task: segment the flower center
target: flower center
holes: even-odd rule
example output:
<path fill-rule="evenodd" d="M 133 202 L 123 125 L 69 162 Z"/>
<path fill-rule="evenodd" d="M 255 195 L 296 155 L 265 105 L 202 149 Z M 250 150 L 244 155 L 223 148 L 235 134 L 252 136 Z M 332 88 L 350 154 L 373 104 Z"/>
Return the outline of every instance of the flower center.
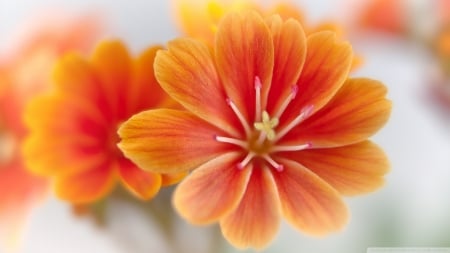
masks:
<path fill-rule="evenodd" d="M 237 168 L 243 169 L 254 159 L 261 159 L 269 164 L 278 171 L 282 171 L 285 167 L 273 159 L 273 153 L 280 152 L 299 151 L 312 147 L 310 142 L 298 145 L 279 145 L 278 141 L 310 115 L 313 110 L 313 106 L 307 106 L 301 110 L 296 118 L 280 129 L 278 129 L 279 123 L 279 119 L 290 103 L 296 97 L 298 90 L 297 86 L 293 86 L 291 93 L 284 101 L 272 118 L 267 111 L 262 107 L 261 98 L 261 91 L 262 85 L 258 76 L 256 76 L 254 83 L 256 97 L 255 98 L 255 120 L 253 124 L 249 124 L 235 103 L 229 98 L 226 99 L 227 103 L 236 115 L 244 129 L 246 138 L 244 140 L 222 136 L 214 136 L 216 141 L 230 144 L 238 146 L 246 152 L 245 158 L 237 164 Z"/>

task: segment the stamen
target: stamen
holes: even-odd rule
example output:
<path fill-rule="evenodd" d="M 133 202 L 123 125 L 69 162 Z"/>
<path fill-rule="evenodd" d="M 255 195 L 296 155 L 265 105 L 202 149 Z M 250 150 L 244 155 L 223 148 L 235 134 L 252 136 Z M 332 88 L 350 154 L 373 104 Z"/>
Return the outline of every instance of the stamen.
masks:
<path fill-rule="evenodd" d="M 233 138 L 220 136 L 214 135 L 214 139 L 219 142 L 232 144 L 244 148 L 242 149 L 247 149 L 248 146 L 247 142 L 237 139 Z"/>
<path fill-rule="evenodd" d="M 248 164 L 251 160 L 256 154 L 252 152 L 248 153 L 246 157 L 239 163 L 237 164 L 237 168 L 241 170 L 245 168 L 246 164 L 247 166 Z"/>
<path fill-rule="evenodd" d="M 229 98 L 226 99 L 227 104 L 231 107 L 233 111 L 236 115 L 244 128 L 247 138 L 249 136 L 251 131 L 250 127 L 242 113 L 239 110 L 232 100 Z"/>
<path fill-rule="evenodd" d="M 302 121 L 308 117 L 309 117 L 313 110 L 313 105 L 309 105 L 302 109 L 300 114 L 284 128 L 280 131 L 278 133 L 274 140 L 275 142 L 279 140 L 291 130 L 296 126 L 302 122 Z"/>
<path fill-rule="evenodd" d="M 261 120 L 260 116 L 261 114 L 261 92 L 262 84 L 260 78 L 257 76 L 255 76 L 254 83 L 255 91 L 256 95 L 255 102 L 256 100 L 255 109 L 255 121 L 257 122 Z"/>
<path fill-rule="evenodd" d="M 276 146 L 271 149 L 271 152 L 275 152 L 292 151 L 298 151 L 307 149 L 312 147 L 312 143 L 308 142 L 308 143 L 300 145 L 286 146 Z"/>
<path fill-rule="evenodd" d="M 269 155 L 266 154 L 261 157 L 263 158 L 270 164 L 278 171 L 280 172 L 283 171 L 284 167 L 284 166 L 278 163 L 272 159 Z"/>
<path fill-rule="evenodd" d="M 298 92 L 298 86 L 293 84 L 290 96 L 284 100 L 284 101 L 280 108 L 275 115 L 276 118 L 280 118 L 283 113 L 286 109 L 292 100 L 294 100 Z"/>

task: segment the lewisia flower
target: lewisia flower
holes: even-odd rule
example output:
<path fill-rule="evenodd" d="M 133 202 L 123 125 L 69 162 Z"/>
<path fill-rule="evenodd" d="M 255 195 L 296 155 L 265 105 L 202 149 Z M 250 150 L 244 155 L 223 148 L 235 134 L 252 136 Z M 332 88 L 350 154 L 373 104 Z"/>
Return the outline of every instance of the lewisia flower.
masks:
<path fill-rule="evenodd" d="M 20 151 L 20 147 L 27 133 L 22 117 L 25 104 L 33 97 L 47 88 L 53 61 L 60 55 L 68 50 L 87 51 L 101 32 L 99 20 L 86 16 L 81 17 L 55 17 L 49 20 L 33 19 L 33 25 L 26 26 L 21 36 L 16 38 L 12 47 L 6 52 L 1 52 L 0 61 L 0 244 L 7 248 L 16 248 L 20 240 L 21 231 L 33 207 L 43 200 L 47 192 L 47 180 L 32 175 L 26 171 L 22 156 Z"/>
<path fill-rule="evenodd" d="M 155 53 L 161 48 L 157 46 L 149 48 L 136 59 L 132 59 L 123 44 L 119 41 L 103 42 L 96 49 L 91 58 L 87 60 L 78 54 L 67 54 L 56 65 L 53 76 L 54 92 L 36 98 L 29 105 L 26 112 L 26 122 L 30 129 L 30 134 L 25 143 L 24 152 L 27 164 L 32 172 L 53 180 L 55 191 L 58 197 L 76 204 L 91 203 L 105 197 L 119 180 L 131 193 L 142 199 L 152 198 L 159 190 L 162 185 L 169 184 L 177 180 L 180 176 L 168 176 L 155 173 L 142 171 L 126 158 L 116 146 L 119 139 L 116 133 L 118 126 L 130 116 L 143 110 L 171 103 L 156 81 L 153 75 L 153 62 Z"/>
<path fill-rule="evenodd" d="M 179 39 L 169 42 L 167 51 L 160 51 L 155 58 L 156 78 L 166 92 L 185 107 L 187 111 L 165 109 L 149 110 L 135 115 L 121 126 L 119 133 L 122 140 L 119 144 L 125 155 L 146 170 L 157 173 L 176 173 L 192 171 L 177 188 L 174 194 L 174 206 L 183 217 L 193 224 L 207 224 L 219 222 L 224 236 L 238 248 L 254 247 L 259 249 L 265 247 L 275 237 L 282 216 L 296 228 L 310 235 L 324 235 L 341 229 L 348 219 L 347 208 L 341 196 L 372 192 L 383 184 L 383 175 L 388 171 L 388 162 L 382 150 L 368 139 L 388 120 L 392 103 L 385 99 L 386 89 L 379 81 L 363 78 L 348 78 L 352 57 L 352 49 L 348 43 L 340 42 L 332 32 L 320 32 L 306 36 L 299 22 L 292 19 L 284 21 L 276 15 L 265 20 L 255 12 L 228 14 L 218 26 L 215 45 L 212 50 L 200 41 L 189 39 Z"/>

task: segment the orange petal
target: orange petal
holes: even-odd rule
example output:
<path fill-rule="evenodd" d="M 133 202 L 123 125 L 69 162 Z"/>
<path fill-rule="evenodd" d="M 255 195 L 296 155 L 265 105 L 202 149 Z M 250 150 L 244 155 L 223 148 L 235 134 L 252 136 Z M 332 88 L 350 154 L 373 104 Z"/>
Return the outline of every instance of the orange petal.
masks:
<path fill-rule="evenodd" d="M 128 160 L 124 159 L 119 164 L 118 169 L 122 182 L 126 188 L 136 196 L 144 200 L 148 200 L 155 196 L 158 192 L 161 186 L 162 180 L 160 174 L 158 174 L 141 170 Z"/>
<path fill-rule="evenodd" d="M 159 109 L 146 111 L 135 115 L 121 126 L 119 130 L 119 134 L 122 140 L 119 144 L 120 149 L 124 152 L 125 156 L 129 158 L 141 168 L 154 172 L 161 173 L 176 173 L 185 172 L 193 169 L 226 151 L 229 147 L 223 143 L 218 142 L 214 138 L 215 135 L 221 135 L 221 132 L 213 126 L 205 122 L 188 112 L 166 109 Z"/>
<path fill-rule="evenodd" d="M 272 173 L 277 185 L 282 207 L 283 214 L 287 221 L 296 228 L 308 234 L 318 236 L 323 235 L 340 230 L 347 223 L 348 217 L 348 211 L 338 192 L 316 175 L 301 165 L 291 160 L 285 159 L 279 159 L 284 166 L 284 170 L 281 172 Z"/>
<path fill-rule="evenodd" d="M 101 123 L 112 117 L 110 113 L 108 98 L 105 94 L 104 88 L 101 83 L 97 78 L 95 71 L 91 67 L 89 62 L 81 55 L 73 53 L 68 53 L 59 60 L 56 64 L 53 72 L 52 79 L 58 93 L 62 93 L 64 96 L 63 103 L 67 103 L 69 101 L 73 101 L 80 105 L 83 105 L 83 109 L 84 113 L 89 113 L 93 118 L 97 119 Z M 53 105 L 40 109 L 38 109 L 44 105 L 40 105 L 42 102 L 35 101 L 35 105 L 29 105 L 27 111 L 28 119 L 33 118 L 35 114 L 41 116 L 36 118 L 36 122 L 45 122 L 39 118 L 45 114 L 49 115 L 52 113 L 43 113 L 39 110 L 47 111 L 49 110 L 54 111 L 61 107 L 53 108 Z M 28 123 L 28 125 L 33 125 L 33 123 Z M 37 110 L 33 108 L 37 106 Z"/>
<path fill-rule="evenodd" d="M 101 163 L 103 158 L 104 149 L 101 142 L 99 136 L 104 136 L 104 128 L 99 125 L 98 119 L 90 115 L 88 110 L 83 110 L 83 103 L 60 96 L 44 96 L 35 98 L 29 105 L 25 116 L 27 124 L 32 131 L 30 135 L 25 141 L 23 145 L 23 151 L 26 164 L 30 171 L 43 175 L 57 175 L 70 173 L 90 169 L 95 165 Z M 68 161 L 78 161 L 75 163 L 68 163 Z M 58 134 L 58 138 L 53 137 Z"/>
<path fill-rule="evenodd" d="M 253 168 L 251 177 L 244 195 L 237 209 L 220 221 L 221 228 L 224 236 L 231 244 L 240 249 L 244 249 L 250 247 L 260 250 L 267 246 L 274 238 L 279 229 L 281 218 L 281 211 L 280 204 L 276 187 L 274 180 L 269 169 L 265 168 Z M 244 169 L 249 171 L 249 168 Z"/>
<path fill-rule="evenodd" d="M 285 22 L 283 22 L 279 16 L 275 15 L 268 19 L 267 23 L 272 33 L 274 48 L 274 71 L 272 79 L 272 83 L 268 99 L 267 110 L 271 116 L 278 111 L 284 100 L 288 98 L 292 93 L 292 90 L 298 79 L 303 67 L 306 57 L 306 38 L 303 29 L 299 23 L 291 19 Z"/>
<path fill-rule="evenodd" d="M 356 195 L 371 192 L 377 189 L 384 184 L 384 176 L 389 170 L 389 163 L 385 154 L 377 145 L 369 141 L 365 141 L 357 144 L 336 148 L 303 150 L 299 152 L 290 152 L 282 155 L 285 157 L 294 160 L 298 162 L 313 172 L 337 190 L 344 195 Z"/>
<path fill-rule="evenodd" d="M 173 203 L 179 214 L 190 222 L 196 224 L 208 224 L 216 221 L 234 209 L 239 204 L 250 176 L 251 168 L 246 168 L 242 170 L 236 167 L 240 157 L 239 153 L 234 152 L 222 155 L 206 163 L 195 170 L 178 186 L 174 194 L 174 198 Z"/>
<path fill-rule="evenodd" d="M 387 91 L 386 87 L 381 83 L 374 80 L 360 78 L 358 79 L 349 79 L 330 102 L 320 111 L 309 118 L 298 127 L 294 129 L 284 138 L 290 142 L 302 143 L 311 142 L 313 147 L 330 147 L 341 146 L 359 142 L 365 140 L 379 130 L 387 121 L 390 115 L 391 107 L 391 102 L 385 98 Z"/>
<path fill-rule="evenodd" d="M 75 133 L 82 133 L 88 137 L 97 139 L 104 134 L 105 124 L 105 120 L 96 108 L 95 110 L 94 105 L 87 103 L 82 99 L 78 100 L 79 96 L 73 97 L 69 95 L 59 93 L 59 94 L 46 95 L 38 96 L 29 102 L 26 109 L 24 117 L 26 123 L 29 129 L 32 129 L 32 133 L 38 133 L 40 134 L 50 132 L 53 134 L 56 132 Z"/>
<path fill-rule="evenodd" d="M 129 116 L 135 113 L 167 103 L 168 96 L 158 83 L 154 74 L 154 70 L 153 65 L 157 51 L 164 49 L 159 46 L 154 46 L 145 50 L 135 61 L 133 67 L 132 85 L 128 86 L 128 97 L 124 97 L 125 101 L 120 105 L 127 106 L 126 114 Z"/>
<path fill-rule="evenodd" d="M 161 174 L 162 182 L 162 186 L 169 186 L 175 184 L 179 182 L 188 175 L 184 171 L 184 173 L 166 174 Z"/>
<path fill-rule="evenodd" d="M 112 190 L 115 183 L 116 177 L 111 162 L 106 161 L 101 165 L 87 171 L 67 176 L 57 177 L 55 180 L 54 189 L 58 197 L 69 202 L 76 204 L 91 203 L 99 200 L 108 194 Z"/>
<path fill-rule="evenodd" d="M 268 92 L 270 88 L 274 63 L 274 50 L 272 38 L 269 29 L 260 15 L 253 11 L 249 12 L 228 14 L 222 21 L 219 26 L 216 38 L 216 52 L 217 68 L 227 94 L 240 110 L 248 122 L 253 122 L 255 111 L 255 77 L 259 77 L 262 84 L 261 97 L 261 102 L 264 109 L 267 99 Z"/>
<path fill-rule="evenodd" d="M 237 135 L 236 121 L 229 122 L 227 119 L 236 119 L 226 102 L 226 96 L 215 69 L 215 65 L 208 48 L 204 45 L 193 40 L 185 39 L 179 39 L 168 43 L 168 51 L 159 51 L 155 60 L 155 74 L 163 89 L 167 91 L 174 99 L 196 115 L 233 135 Z"/>
<path fill-rule="evenodd" d="M 290 122 L 301 113 L 302 109 L 312 105 L 314 112 L 323 107 L 333 96 L 339 89 L 347 78 L 351 65 L 353 57 L 351 47 L 348 43 L 339 42 L 334 33 L 330 32 L 318 32 L 307 37 L 307 52 L 306 61 L 299 79 L 297 83 L 298 87 L 298 94 L 294 100 L 292 100 L 280 120 L 280 127 Z"/>
<path fill-rule="evenodd" d="M 95 50 L 92 57 L 91 65 L 96 74 L 97 81 L 103 91 L 101 95 L 105 97 L 107 101 L 103 113 L 107 115 L 109 112 L 113 120 L 127 119 L 126 114 L 126 109 L 124 106 L 129 87 L 132 67 L 132 62 L 128 52 L 124 45 L 119 41 L 106 41 L 99 44 Z"/>

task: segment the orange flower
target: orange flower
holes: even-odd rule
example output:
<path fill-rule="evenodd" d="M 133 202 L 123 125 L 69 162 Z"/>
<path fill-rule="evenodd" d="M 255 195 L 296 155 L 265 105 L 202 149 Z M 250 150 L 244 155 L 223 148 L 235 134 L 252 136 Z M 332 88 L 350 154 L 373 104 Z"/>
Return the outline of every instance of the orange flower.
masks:
<path fill-rule="evenodd" d="M 53 18 L 47 22 L 35 18 L 32 29 L 28 26 L 24 34 L 13 43 L 14 47 L 2 54 L 0 61 L 0 240 L 8 247 L 16 247 L 20 236 L 20 232 L 32 208 L 45 197 L 47 190 L 47 181 L 29 174 L 25 168 L 20 150 L 20 146 L 27 133 L 22 118 L 24 108 L 29 99 L 47 88 L 52 64 L 56 57 L 68 50 L 75 50 L 86 51 L 100 33 L 99 20 L 85 16 L 76 18 Z"/>
<path fill-rule="evenodd" d="M 320 32 L 306 36 L 300 24 L 294 20 L 283 21 L 279 16 L 271 16 L 266 22 L 255 12 L 227 15 L 219 25 L 213 50 L 201 42 L 191 39 L 178 39 L 169 43 L 168 50 L 159 52 L 155 60 L 155 71 L 157 79 L 169 95 L 184 106 L 188 111 L 164 109 L 146 111 L 132 117 L 118 130 L 122 140 L 119 144 L 125 155 L 147 171 L 168 173 L 192 171 L 174 192 L 174 204 L 179 213 L 192 224 L 206 224 L 219 222 L 224 236 L 238 248 L 263 248 L 273 239 L 279 227 L 282 216 L 296 228 L 311 235 L 322 235 L 341 229 L 347 220 L 347 209 L 340 195 L 353 195 L 373 191 L 382 185 L 384 175 L 388 169 L 388 162 L 382 150 L 366 139 L 377 131 L 388 119 L 392 103 L 385 99 L 386 89 L 380 82 L 364 78 L 348 79 L 352 56 L 350 44 L 338 41 L 332 32 Z"/>
<path fill-rule="evenodd" d="M 62 58 L 56 65 L 53 78 L 55 89 L 53 93 L 34 99 L 29 105 L 26 115 L 26 121 L 30 129 L 30 135 L 25 144 L 24 151 L 27 164 L 34 173 L 54 179 L 54 188 L 57 196 L 73 203 L 91 203 L 106 196 L 118 180 L 131 192 L 141 199 L 151 199 L 159 190 L 162 185 L 170 184 L 179 177 L 165 176 L 155 173 L 142 171 L 122 155 L 116 145 L 118 138 L 116 133 L 118 126 L 130 116 L 143 110 L 170 103 L 152 75 L 154 55 L 161 47 L 151 47 L 135 60 L 130 59 L 129 53 L 121 42 L 114 41 L 101 43 L 94 52 L 91 60 L 86 60 L 78 54 L 69 54 Z"/>

